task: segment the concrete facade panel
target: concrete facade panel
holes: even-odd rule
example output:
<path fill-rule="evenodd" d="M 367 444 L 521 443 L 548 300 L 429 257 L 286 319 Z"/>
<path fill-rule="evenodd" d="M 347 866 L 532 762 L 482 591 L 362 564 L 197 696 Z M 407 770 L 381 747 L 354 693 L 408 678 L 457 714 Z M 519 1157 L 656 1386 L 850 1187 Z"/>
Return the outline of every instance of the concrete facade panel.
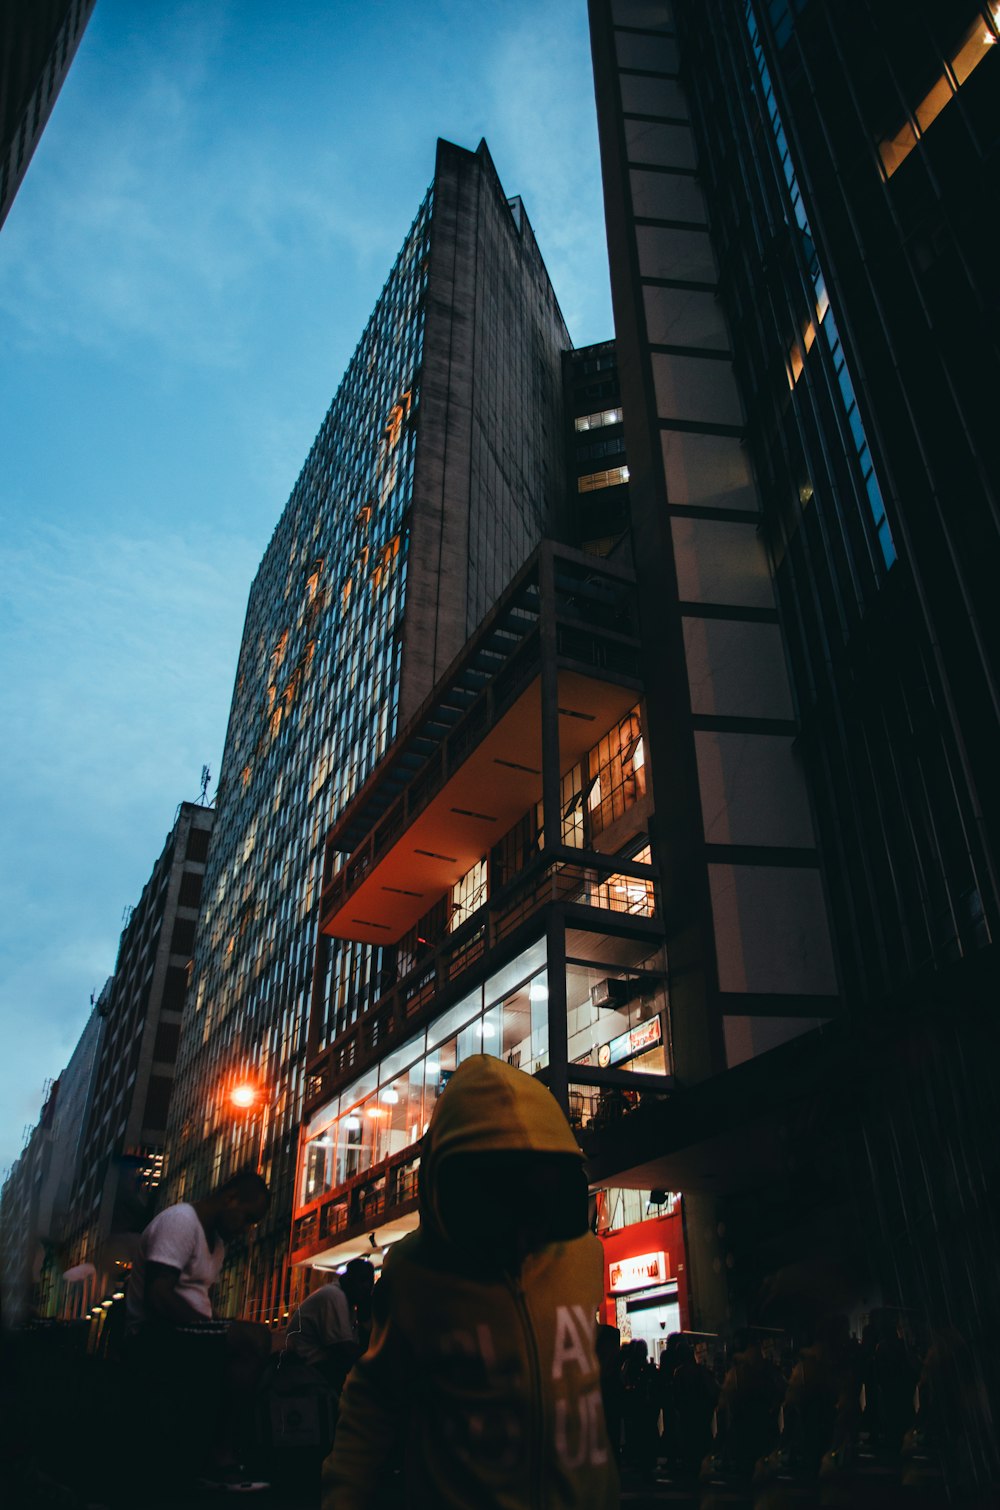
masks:
<path fill-rule="evenodd" d="M 815 841 L 807 789 L 792 737 L 756 733 L 695 730 L 695 740 L 705 841 L 712 844 L 811 848 Z"/>
<path fill-rule="evenodd" d="M 670 31 L 673 26 L 673 9 L 670 0 L 614 0 L 612 7 L 613 18 L 617 25 L 639 28 L 650 31 Z"/>
<path fill-rule="evenodd" d="M 645 75 L 623 73 L 620 78 L 624 112 L 687 120 L 688 114 L 686 99 L 678 81 L 673 78 L 656 78 Z"/>
<path fill-rule="evenodd" d="M 724 1016 L 723 1021 L 727 1067 L 732 1068 L 821 1026 L 829 1019 L 779 1016 Z"/>
<path fill-rule="evenodd" d="M 773 587 L 765 551 L 754 524 L 687 517 L 673 517 L 671 523 L 679 595 L 682 601 L 760 608 L 773 607 Z"/>
<path fill-rule="evenodd" d="M 833 995 L 837 988 L 822 886 L 818 870 L 792 867 L 708 864 L 714 925 L 719 989 L 728 993 Z"/>
<path fill-rule="evenodd" d="M 742 424 L 742 408 L 731 368 L 727 362 L 713 359 L 652 353 L 651 357 L 658 416 L 662 419 L 673 419 L 736 427 Z"/>
<path fill-rule="evenodd" d="M 668 501 L 677 506 L 710 508 L 758 512 L 758 502 L 745 450 L 737 437 L 702 434 L 680 431 L 661 431 L 661 437 Z"/>
<path fill-rule="evenodd" d="M 774 624 L 691 617 L 683 619 L 684 645 L 692 711 L 695 716 L 790 719 L 793 712 L 779 626 Z"/>
<path fill-rule="evenodd" d="M 624 124 L 628 159 L 630 163 L 659 165 L 671 167 L 692 169 L 697 165 L 694 141 L 690 128 L 682 125 L 663 125 L 627 119 Z"/>
<path fill-rule="evenodd" d="M 722 311 L 714 294 L 705 291 L 647 286 L 643 290 L 648 336 L 651 342 L 658 344 L 728 350 L 728 336 Z"/>
<path fill-rule="evenodd" d="M 677 44 L 670 38 L 637 35 L 629 32 L 619 31 L 616 35 L 616 52 L 620 68 L 635 68 L 671 74 L 676 74 L 679 64 Z"/>
<path fill-rule="evenodd" d="M 629 173 L 633 211 L 636 216 L 658 219 L 686 221 L 702 225 L 707 224 L 708 216 L 703 194 L 697 178 L 686 172 L 654 172 L 633 167 Z"/>
<path fill-rule="evenodd" d="M 709 234 L 700 231 L 661 227 L 639 226 L 636 230 L 640 272 L 643 277 L 707 283 L 715 283 L 717 275 Z"/>

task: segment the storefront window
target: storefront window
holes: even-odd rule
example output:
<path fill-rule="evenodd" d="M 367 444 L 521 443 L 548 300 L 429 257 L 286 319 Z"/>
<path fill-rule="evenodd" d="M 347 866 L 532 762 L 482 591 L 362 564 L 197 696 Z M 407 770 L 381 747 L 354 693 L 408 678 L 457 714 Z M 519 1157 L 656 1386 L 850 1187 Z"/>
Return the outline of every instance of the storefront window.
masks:
<path fill-rule="evenodd" d="M 303 1153 L 300 1189 L 301 1204 L 313 1201 L 371 1167 L 414 1146 L 426 1130 L 436 1100 L 459 1064 L 474 1054 L 492 1054 L 534 1075 L 549 1063 L 548 1010 L 548 977 L 545 940 L 539 940 L 486 982 L 485 988 L 476 988 L 422 1032 L 394 1050 L 312 1117 Z"/>
<path fill-rule="evenodd" d="M 571 1077 L 573 1065 L 657 1074 L 670 1073 L 665 950 L 660 946 L 651 949 L 647 941 L 617 938 L 591 930 L 571 929 L 567 934 L 566 993 L 567 997 L 568 1054 Z"/>
<path fill-rule="evenodd" d="M 567 973 L 568 1056 L 571 1064 L 662 1074 L 668 1073 L 662 1020 L 666 1001 L 663 977 L 637 972 L 611 971 L 604 965 L 568 964 Z"/>
<path fill-rule="evenodd" d="M 484 1052 L 497 1053 L 513 1066 L 533 1075 L 549 1063 L 548 1024 L 548 981 L 545 940 L 540 940 L 486 982 L 485 997 L 488 1009 L 484 1021 Z M 496 1037 L 485 1035 L 487 1025 L 495 1026 Z"/>

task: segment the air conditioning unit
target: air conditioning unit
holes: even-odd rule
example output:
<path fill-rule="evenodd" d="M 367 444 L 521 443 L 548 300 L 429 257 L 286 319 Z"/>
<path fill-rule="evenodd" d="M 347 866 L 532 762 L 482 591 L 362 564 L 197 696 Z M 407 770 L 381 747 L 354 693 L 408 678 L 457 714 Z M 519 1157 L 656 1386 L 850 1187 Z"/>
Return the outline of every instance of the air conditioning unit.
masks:
<path fill-rule="evenodd" d="M 615 1007 L 625 1003 L 629 999 L 630 991 L 630 983 L 626 980 L 615 978 L 602 979 L 590 988 L 590 993 L 592 1006 L 598 1009 Z"/>

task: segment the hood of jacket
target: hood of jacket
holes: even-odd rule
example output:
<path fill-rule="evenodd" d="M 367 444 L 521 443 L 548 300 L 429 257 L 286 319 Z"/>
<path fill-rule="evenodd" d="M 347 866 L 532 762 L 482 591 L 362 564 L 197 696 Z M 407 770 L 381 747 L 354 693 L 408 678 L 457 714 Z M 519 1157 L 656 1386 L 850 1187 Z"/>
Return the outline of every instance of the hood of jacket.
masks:
<path fill-rule="evenodd" d="M 493 1056 L 473 1055 L 457 1068 L 436 1104 L 423 1145 L 420 1170 L 419 1201 L 422 1221 L 430 1226 L 437 1235 L 445 1237 L 437 1196 L 440 1171 L 447 1160 L 457 1155 L 515 1153 L 561 1155 L 583 1162 L 583 1155 L 574 1138 L 566 1118 L 550 1090 L 539 1080 Z"/>

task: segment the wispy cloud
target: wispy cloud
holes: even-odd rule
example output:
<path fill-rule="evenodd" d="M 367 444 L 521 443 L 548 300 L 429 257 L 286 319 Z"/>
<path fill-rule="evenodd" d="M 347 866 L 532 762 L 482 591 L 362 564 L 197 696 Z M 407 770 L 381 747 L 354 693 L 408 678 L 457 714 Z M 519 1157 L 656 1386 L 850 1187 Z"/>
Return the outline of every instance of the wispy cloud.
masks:
<path fill-rule="evenodd" d="M 32 194 L 17 204 L 0 249 L 0 305 L 8 316 L 13 341 L 25 346 L 79 344 L 107 355 L 121 355 L 130 344 L 144 361 L 151 346 L 169 362 L 233 370 L 245 365 L 253 354 L 253 321 L 289 254 L 331 261 L 333 254 L 364 259 L 380 238 L 372 218 L 346 210 L 347 149 L 327 137 L 316 142 L 307 165 L 289 161 L 287 141 L 251 108 L 238 119 L 218 94 L 218 56 L 227 32 L 218 7 L 180 9 L 165 55 L 147 54 L 131 88 L 118 92 L 113 116 L 96 87 L 79 106 L 80 128 L 55 154 L 41 148 L 32 169 Z"/>

